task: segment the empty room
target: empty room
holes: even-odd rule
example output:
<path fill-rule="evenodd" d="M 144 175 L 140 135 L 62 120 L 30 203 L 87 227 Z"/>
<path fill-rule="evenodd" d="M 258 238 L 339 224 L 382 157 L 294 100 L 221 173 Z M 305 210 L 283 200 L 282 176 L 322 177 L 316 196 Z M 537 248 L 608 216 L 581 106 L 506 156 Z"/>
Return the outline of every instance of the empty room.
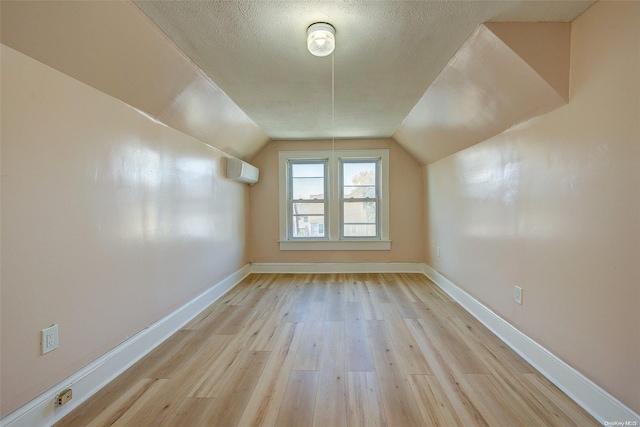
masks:
<path fill-rule="evenodd" d="M 185 0 L 1 1 L 0 6 L 0 180 L 0 423 L 1 427 L 112 426 L 640 426 L 640 2 L 611 0 L 407 1 Z"/>

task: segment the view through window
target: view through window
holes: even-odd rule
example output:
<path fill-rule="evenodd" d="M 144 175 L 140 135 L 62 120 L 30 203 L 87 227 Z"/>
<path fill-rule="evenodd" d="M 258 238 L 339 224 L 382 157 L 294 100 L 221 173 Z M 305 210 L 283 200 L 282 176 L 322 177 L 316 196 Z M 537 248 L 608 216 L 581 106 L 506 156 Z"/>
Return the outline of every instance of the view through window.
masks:
<path fill-rule="evenodd" d="M 349 250 L 387 250 L 391 247 L 388 238 L 389 209 L 388 202 L 388 149 L 370 150 L 310 151 L 291 152 L 283 151 L 279 153 L 280 173 L 280 248 L 287 250 L 305 249 L 314 250 L 344 249 Z"/>

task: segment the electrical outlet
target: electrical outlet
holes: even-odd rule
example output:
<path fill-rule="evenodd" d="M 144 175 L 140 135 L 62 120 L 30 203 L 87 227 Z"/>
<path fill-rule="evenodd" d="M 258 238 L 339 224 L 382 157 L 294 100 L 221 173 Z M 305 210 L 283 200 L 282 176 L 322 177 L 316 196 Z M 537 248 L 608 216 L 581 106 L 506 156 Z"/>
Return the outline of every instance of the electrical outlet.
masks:
<path fill-rule="evenodd" d="M 56 406 L 60 406 L 64 405 L 69 401 L 72 399 L 72 389 L 66 389 L 57 395 L 56 400 Z"/>
<path fill-rule="evenodd" d="M 514 288 L 514 299 L 518 304 L 522 305 L 523 292 L 522 288 L 516 285 Z"/>
<path fill-rule="evenodd" d="M 58 346 L 58 326 L 59 325 L 55 324 L 41 331 L 41 349 L 43 355 L 57 348 Z"/>

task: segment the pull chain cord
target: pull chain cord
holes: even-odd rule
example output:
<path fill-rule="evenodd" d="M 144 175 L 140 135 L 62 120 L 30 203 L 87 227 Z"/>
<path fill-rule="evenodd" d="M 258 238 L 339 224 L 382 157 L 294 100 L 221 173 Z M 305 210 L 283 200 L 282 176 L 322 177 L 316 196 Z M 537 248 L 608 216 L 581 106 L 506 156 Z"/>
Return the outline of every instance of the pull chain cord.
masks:
<path fill-rule="evenodd" d="M 332 86 L 331 90 L 332 112 L 332 127 L 331 131 L 332 135 L 332 164 L 335 165 L 335 73 L 334 62 L 335 52 L 331 56 L 331 66 Z M 334 193 L 333 198 L 335 202 L 335 195 Z"/>
<path fill-rule="evenodd" d="M 334 54 L 332 54 L 332 150 L 335 151 L 335 77 L 334 58 Z"/>

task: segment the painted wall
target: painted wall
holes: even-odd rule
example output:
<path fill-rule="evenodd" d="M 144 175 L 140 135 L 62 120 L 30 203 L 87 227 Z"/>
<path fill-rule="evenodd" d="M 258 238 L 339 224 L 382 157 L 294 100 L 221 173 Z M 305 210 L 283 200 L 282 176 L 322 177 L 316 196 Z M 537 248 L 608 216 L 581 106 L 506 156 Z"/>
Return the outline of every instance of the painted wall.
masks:
<path fill-rule="evenodd" d="M 260 181 L 250 189 L 251 207 L 249 216 L 250 250 L 250 262 L 293 263 L 320 262 L 424 262 L 424 243 L 421 237 L 424 229 L 423 214 L 423 204 L 422 167 L 392 139 L 372 139 L 370 140 L 341 140 L 335 142 L 335 149 L 365 149 L 388 148 L 390 159 L 390 238 L 392 242 L 390 251 L 280 251 L 279 246 L 278 155 L 279 151 L 317 150 L 332 149 L 332 141 L 272 141 L 250 162 L 260 169 Z"/>
<path fill-rule="evenodd" d="M 268 136 L 208 77 L 130 0 L 108 1 L 22 1 L 1 0 L 0 5 L 0 35 L 3 44 L 27 55 L 124 102 L 143 111 L 163 123 L 236 157 L 253 157 L 269 140 Z"/>
<path fill-rule="evenodd" d="M 247 186 L 224 179 L 224 154 L 199 141 L 153 121 L 126 104 L 3 45 L 1 53 L 2 224 L 1 373 L 1 409 L 4 416 L 146 327 L 175 310 L 248 262 L 246 239 Z M 55 322 L 59 325 L 59 349 L 40 356 L 39 331 Z"/>
<path fill-rule="evenodd" d="M 428 219 L 427 262 L 444 275 L 522 331 L 602 387 L 636 412 L 640 410 L 640 162 L 640 2 L 601 2 L 593 6 L 573 23 L 571 49 L 571 98 L 568 105 L 426 167 L 427 215 Z M 524 288 L 523 306 L 513 301 L 514 284 Z M 439 245 L 441 256 L 435 254 Z"/>

